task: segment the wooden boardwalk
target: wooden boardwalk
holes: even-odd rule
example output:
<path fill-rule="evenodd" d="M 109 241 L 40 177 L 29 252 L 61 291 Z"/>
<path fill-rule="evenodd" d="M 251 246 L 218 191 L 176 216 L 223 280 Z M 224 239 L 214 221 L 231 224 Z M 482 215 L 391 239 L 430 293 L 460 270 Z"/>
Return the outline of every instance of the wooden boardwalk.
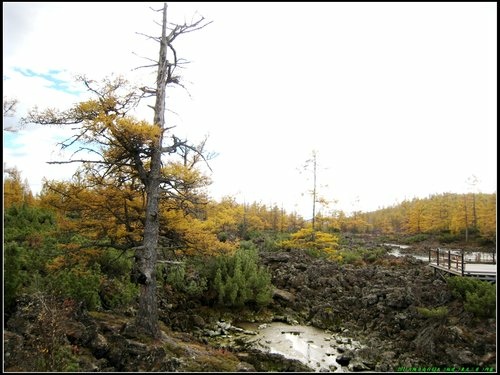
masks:
<path fill-rule="evenodd" d="M 438 249 L 429 249 L 429 264 L 434 270 L 435 274 L 439 274 L 443 276 L 446 274 L 456 275 L 466 277 L 474 277 L 485 281 L 496 282 L 496 273 L 497 267 L 494 255 L 491 257 L 486 257 L 476 256 L 472 259 L 466 255 L 463 251 L 457 250 Z"/>

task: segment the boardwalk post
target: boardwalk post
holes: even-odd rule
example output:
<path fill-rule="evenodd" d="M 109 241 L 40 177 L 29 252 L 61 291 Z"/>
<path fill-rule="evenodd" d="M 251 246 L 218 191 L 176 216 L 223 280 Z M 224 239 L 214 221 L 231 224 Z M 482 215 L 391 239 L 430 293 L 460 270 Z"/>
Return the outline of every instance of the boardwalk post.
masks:
<path fill-rule="evenodd" d="M 448 250 L 448 269 L 452 268 L 451 267 L 451 250 Z"/>
<path fill-rule="evenodd" d="M 461 253 L 461 258 L 462 268 L 461 272 L 462 274 L 462 278 L 464 275 L 465 264 L 464 261 L 464 250 L 462 250 Z"/>
<path fill-rule="evenodd" d="M 437 248 L 437 264 L 439 267 L 439 256 L 440 250 L 441 249 Z"/>

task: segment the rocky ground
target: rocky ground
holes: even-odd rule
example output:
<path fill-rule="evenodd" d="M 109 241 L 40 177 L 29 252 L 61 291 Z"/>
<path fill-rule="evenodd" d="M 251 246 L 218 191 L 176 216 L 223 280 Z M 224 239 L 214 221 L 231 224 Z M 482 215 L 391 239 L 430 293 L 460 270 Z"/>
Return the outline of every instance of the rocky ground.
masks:
<path fill-rule="evenodd" d="M 433 278 L 433 273 L 425 264 L 411 257 L 399 258 L 388 256 L 366 267 L 343 266 L 309 258 L 303 252 L 293 251 L 288 253 L 265 254 L 263 261 L 272 269 L 274 285 L 278 288 L 277 301 L 283 312 L 318 327 L 350 334 L 354 339 L 362 341 L 368 347 L 357 353 L 351 353 L 366 366 L 366 370 L 389 371 L 402 367 L 476 368 L 496 366 L 496 319 L 477 320 L 463 309 L 462 303 L 454 299 L 444 280 Z M 418 307 L 434 308 L 446 305 L 449 311 L 448 317 L 436 320 L 423 317 L 417 312 Z"/>
<path fill-rule="evenodd" d="M 172 371 L 187 372 L 281 371 L 285 372 L 308 371 L 300 362 L 286 359 L 278 355 L 259 353 L 235 342 L 222 348 L 217 338 L 229 333 L 250 334 L 238 330 L 237 323 L 242 321 L 263 322 L 280 321 L 309 324 L 348 336 L 363 343 L 366 348 L 344 353 L 343 362 L 357 363 L 356 371 L 394 371 L 402 367 L 409 368 L 422 367 L 466 369 L 496 369 L 496 319 L 478 320 L 464 310 L 461 302 L 453 298 L 445 282 L 434 277 L 431 270 L 424 263 L 409 257 L 397 258 L 389 255 L 363 266 L 341 265 L 312 257 L 302 251 L 293 250 L 288 252 L 271 252 L 262 254 L 262 263 L 270 269 L 275 289 L 273 303 L 266 309 L 249 308 L 234 310 L 203 306 L 197 301 L 175 300 L 161 311 L 163 338 L 154 341 L 134 334 L 129 328 L 134 316 L 133 309 L 122 313 L 88 312 L 66 302 L 49 301 L 39 296 L 25 296 L 20 302 L 18 310 L 6 323 L 4 330 L 4 370 L 14 372 L 31 371 L 41 360 L 48 370 L 59 365 L 58 371 L 73 370 L 103 372 L 109 371 L 130 372 Z M 446 317 L 437 319 L 423 317 L 416 309 L 420 307 L 433 308 L 446 305 L 449 312 Z"/>

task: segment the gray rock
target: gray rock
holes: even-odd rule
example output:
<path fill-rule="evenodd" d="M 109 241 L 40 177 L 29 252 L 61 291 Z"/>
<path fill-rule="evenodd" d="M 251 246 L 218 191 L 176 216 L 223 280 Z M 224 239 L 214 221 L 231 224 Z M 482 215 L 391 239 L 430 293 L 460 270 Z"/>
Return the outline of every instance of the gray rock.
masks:
<path fill-rule="evenodd" d="M 295 296 L 291 293 L 287 291 L 281 289 L 275 288 L 273 292 L 273 298 L 285 300 L 284 301 L 292 302 L 295 301 Z"/>
<path fill-rule="evenodd" d="M 355 359 L 348 365 L 348 369 L 353 372 L 358 372 L 371 370 L 373 368 L 371 368 L 362 362 L 357 359 Z"/>

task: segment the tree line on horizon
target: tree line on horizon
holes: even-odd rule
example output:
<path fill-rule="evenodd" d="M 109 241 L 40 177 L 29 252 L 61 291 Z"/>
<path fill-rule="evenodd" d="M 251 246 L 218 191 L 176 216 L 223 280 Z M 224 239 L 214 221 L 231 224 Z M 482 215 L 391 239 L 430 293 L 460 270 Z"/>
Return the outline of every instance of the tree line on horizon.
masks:
<path fill-rule="evenodd" d="M 317 230 L 333 233 L 386 234 L 412 235 L 425 234 L 437 235 L 444 242 L 469 240 L 466 236 L 488 243 L 496 243 L 496 193 L 471 193 L 465 194 L 444 193 L 431 195 L 426 198 L 415 198 L 384 208 L 369 212 L 357 211 L 349 215 L 341 211 L 334 211 L 329 215 L 317 214 L 315 218 Z M 217 239 L 232 243 L 233 249 L 237 240 L 248 238 L 249 233 L 264 231 L 287 233 L 293 233 L 311 225 L 311 220 L 307 220 L 295 212 L 289 213 L 276 205 L 268 205 L 257 202 L 239 204 L 234 197 L 227 196 L 217 201 L 204 194 L 198 206 L 182 207 L 183 213 L 171 206 L 165 208 L 165 220 L 172 227 L 171 232 L 183 232 L 184 237 L 197 238 L 193 231 L 197 228 L 201 231 L 211 232 Z M 22 179 L 20 170 L 14 167 L 4 170 L 4 209 L 14 205 L 25 204 L 49 208 L 63 209 L 61 196 L 70 194 L 72 190 L 77 189 L 72 182 L 45 181 L 42 192 L 35 197 L 31 192 L 27 179 Z M 86 209 L 95 214 L 103 210 L 98 208 L 99 204 L 118 205 L 120 192 L 108 185 L 108 192 L 100 191 L 90 191 L 73 203 L 73 210 L 83 212 L 86 208 L 78 206 L 84 202 L 90 206 Z M 117 213 L 121 209 L 108 207 L 104 211 Z M 69 206 L 63 210 L 68 214 L 71 205 L 67 198 L 63 203 Z M 121 220 L 123 226 L 130 225 L 130 217 Z M 208 247 L 214 243 L 206 240 L 205 251 L 209 253 Z M 133 199 L 127 199 L 131 202 L 128 214 L 133 210 Z M 115 219 L 111 226 L 120 226 L 120 221 Z M 191 178 L 207 179 L 199 174 Z M 127 205 L 123 205 L 122 212 L 124 216 Z M 177 173 L 181 173 L 181 168 L 177 165 Z M 107 217 L 103 213 L 99 219 Z M 128 191 L 128 198 L 132 193 Z"/>
<path fill-rule="evenodd" d="M 474 239 L 484 244 L 496 244 L 496 193 L 470 193 L 464 194 L 448 193 L 434 194 L 426 198 L 415 198 L 411 200 L 407 200 L 395 205 L 369 212 L 358 211 L 348 216 L 340 210 L 328 217 L 321 217 L 316 219 L 321 228 L 329 228 L 341 232 L 379 234 L 419 235 L 423 234 L 434 235 L 443 242 L 466 241 Z"/>

